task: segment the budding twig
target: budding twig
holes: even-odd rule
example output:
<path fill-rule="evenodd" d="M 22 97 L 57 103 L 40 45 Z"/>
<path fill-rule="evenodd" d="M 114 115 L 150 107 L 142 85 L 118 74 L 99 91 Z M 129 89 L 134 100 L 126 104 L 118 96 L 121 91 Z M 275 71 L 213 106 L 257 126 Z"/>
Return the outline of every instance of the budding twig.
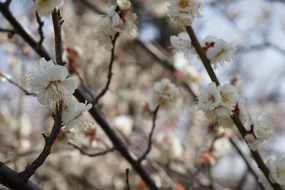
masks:
<path fill-rule="evenodd" d="M 72 146 L 73 148 L 78 150 L 80 153 L 89 157 L 96 157 L 105 155 L 116 150 L 114 147 L 112 148 L 107 149 L 103 151 L 94 153 L 89 153 L 85 150 L 77 145 L 73 143 L 69 142 L 68 144 Z"/>

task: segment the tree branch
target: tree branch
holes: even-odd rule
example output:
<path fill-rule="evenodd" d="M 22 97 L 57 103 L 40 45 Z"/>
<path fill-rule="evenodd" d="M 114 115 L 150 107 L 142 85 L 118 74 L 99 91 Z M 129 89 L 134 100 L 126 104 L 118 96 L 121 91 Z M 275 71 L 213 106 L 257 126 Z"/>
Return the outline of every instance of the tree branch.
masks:
<path fill-rule="evenodd" d="M 18 174 L 18 173 L 13 170 L 6 165 L 4 163 L 0 162 L 0 183 L 9 188 L 13 190 L 20 190 L 18 189 L 25 190 L 40 190 L 40 188 L 36 185 L 30 181 L 24 181 Z"/>
<path fill-rule="evenodd" d="M 217 87 L 220 83 L 212 67 L 210 62 L 207 58 L 205 53 L 200 44 L 192 27 L 190 26 L 186 26 L 186 30 L 191 39 L 191 43 L 195 49 L 201 60 L 208 74 L 212 81 L 216 83 Z M 263 160 L 259 153 L 250 149 L 251 154 L 258 166 L 263 173 L 274 189 L 278 190 L 282 190 L 281 186 L 277 183 L 273 183 L 269 178 L 269 170 Z M 236 114 L 234 113 L 231 117 L 233 121 L 237 127 L 239 131 L 243 138 L 248 133 L 240 120 Z"/>
<path fill-rule="evenodd" d="M 146 157 L 149 152 L 151 151 L 152 143 L 152 137 L 156 126 L 155 124 L 157 116 L 157 114 L 159 110 L 159 106 L 157 106 L 154 111 L 153 113 L 152 126 L 151 130 L 149 134 L 148 141 L 148 146 L 146 150 L 142 155 L 139 159 L 138 157 L 137 163 L 138 161 L 139 163 L 143 161 Z"/>
<path fill-rule="evenodd" d="M 111 52 L 111 56 L 109 64 L 108 71 L 107 82 L 105 86 L 101 91 L 95 98 L 93 102 L 93 105 L 97 104 L 100 98 L 102 98 L 107 91 L 108 91 L 111 81 L 113 73 L 112 74 L 112 69 L 115 58 L 115 47 L 117 39 L 119 36 L 119 32 L 117 32 L 112 40 L 112 44 L 113 46 Z"/>
<path fill-rule="evenodd" d="M 43 135 L 45 142 L 44 148 L 37 158 L 28 166 L 26 168 L 24 171 L 19 173 L 19 174 L 26 182 L 35 172 L 45 161 L 51 152 L 52 147 L 59 134 L 61 129 L 63 125 L 61 120 L 62 114 L 62 102 L 60 102 L 59 105 L 56 106 L 56 115 L 54 120 L 54 124 L 52 128 L 50 136 L 48 137 L 43 134 Z"/>
<path fill-rule="evenodd" d="M 107 154 L 116 150 L 115 148 L 110 148 L 106 150 L 100 152 L 94 153 L 89 153 L 87 152 L 82 148 L 78 146 L 77 145 L 70 142 L 68 144 L 72 146 L 72 147 L 76 149 L 82 154 L 87 156 L 92 157 L 102 156 Z"/>
<path fill-rule="evenodd" d="M 56 8 L 55 8 L 52 13 L 52 18 L 54 30 L 55 44 L 56 59 L 56 63 L 63 66 L 64 64 L 62 60 L 62 55 L 63 51 L 62 46 L 61 29 L 62 22 L 63 24 L 62 18 L 60 14 L 60 10 Z"/>
<path fill-rule="evenodd" d="M 111 141 L 113 145 L 120 153 L 130 164 L 145 182 L 149 189 L 154 190 L 159 190 L 154 182 L 146 171 L 141 164 L 136 161 L 131 155 L 126 147 L 122 141 L 113 129 L 102 115 L 100 110 L 94 106 L 88 111 L 94 119 L 99 125 L 106 134 Z M 11 13 L 7 7 L 3 6 L 3 3 L 0 3 L 0 11 L 4 16 L 10 23 L 18 33 L 34 50 L 40 57 L 45 57 L 49 61 L 50 57 L 46 50 L 42 46 L 38 46 L 37 42 L 30 36 L 16 19 Z M 74 95 L 81 103 L 86 101 L 90 103 L 93 101 L 80 90 L 76 90 Z"/>
<path fill-rule="evenodd" d="M 36 18 L 38 25 L 38 32 L 40 36 L 39 43 L 38 41 L 39 46 L 41 46 L 43 42 L 44 38 L 43 29 L 44 23 L 41 19 L 41 18 L 38 13 L 39 12 L 34 13 L 36 14 Z"/>
<path fill-rule="evenodd" d="M 26 95 L 30 95 L 35 96 L 35 95 L 36 94 L 32 93 L 29 92 L 25 89 L 19 84 L 12 80 L 8 77 L 2 73 L 0 71 L 0 77 L 4 78 L 6 80 L 11 84 L 13 85 L 19 89 Z"/>

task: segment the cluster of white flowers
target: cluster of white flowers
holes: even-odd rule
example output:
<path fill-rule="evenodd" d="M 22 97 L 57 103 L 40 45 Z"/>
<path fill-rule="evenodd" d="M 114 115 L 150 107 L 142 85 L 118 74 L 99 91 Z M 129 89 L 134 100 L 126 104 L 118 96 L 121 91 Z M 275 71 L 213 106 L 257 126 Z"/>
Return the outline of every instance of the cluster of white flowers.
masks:
<path fill-rule="evenodd" d="M 47 15 L 49 14 L 57 7 L 62 3 L 62 0 L 36 0 L 35 3 L 35 9 L 39 14 L 43 15 Z"/>
<path fill-rule="evenodd" d="M 270 172 L 269 175 L 271 181 L 279 184 L 284 187 L 285 187 L 285 156 L 275 156 L 277 157 L 272 157 L 268 160 L 267 164 Z"/>
<path fill-rule="evenodd" d="M 178 36 L 173 35 L 173 36 L 170 37 L 170 42 L 175 51 L 179 53 L 184 53 L 188 52 L 192 49 L 191 40 L 189 36 L 186 32 L 182 32 L 178 34 Z"/>
<path fill-rule="evenodd" d="M 219 39 L 213 36 L 208 36 L 203 40 L 202 44 L 203 50 L 206 52 L 206 56 L 210 61 L 214 68 L 217 68 L 218 65 L 222 65 L 221 66 L 231 63 L 233 54 L 236 50 L 236 47 L 231 43 L 227 42 L 222 39 Z"/>
<path fill-rule="evenodd" d="M 66 67 L 58 65 L 56 65 L 51 61 L 46 61 L 43 57 L 36 66 L 36 71 L 34 72 L 28 73 L 26 77 L 29 90 L 37 95 L 38 102 L 49 107 L 53 113 L 57 104 L 61 101 L 63 102 L 62 120 L 65 125 L 65 129 L 69 131 L 72 127 L 77 131 L 81 131 L 84 127 L 89 126 L 90 122 L 85 119 L 82 115 L 82 113 L 89 110 L 92 106 L 91 104 L 87 104 L 79 103 L 72 95 L 79 84 L 78 79 L 73 76 L 69 77 Z"/>
<path fill-rule="evenodd" d="M 238 96 L 234 86 L 233 86 L 229 84 L 225 84 L 222 86 L 218 86 L 214 83 L 212 82 L 204 89 L 203 89 L 198 97 L 198 105 L 211 120 L 219 123 L 223 125 L 223 121 L 228 119 L 231 115 L 237 104 L 238 100 Z"/>
<path fill-rule="evenodd" d="M 271 117 L 267 114 L 263 113 L 254 113 L 252 114 L 251 115 L 251 121 L 252 131 L 245 136 L 245 139 L 249 145 L 252 150 L 256 151 L 262 147 L 262 146 L 266 141 L 272 134 L 273 133 L 272 126 L 272 121 Z"/>
<path fill-rule="evenodd" d="M 110 6 L 107 12 L 107 15 L 103 17 L 100 20 L 98 24 L 97 39 L 98 43 L 103 46 L 107 49 L 111 49 L 113 47 L 112 42 L 112 38 L 113 40 L 115 33 L 120 33 L 124 31 L 130 32 L 133 36 L 136 32 L 136 28 L 135 24 L 136 18 L 136 14 L 135 14 L 130 11 L 131 3 L 127 0 L 118 0 L 117 2 L 117 6 Z"/>
<path fill-rule="evenodd" d="M 156 94 L 155 99 L 155 105 L 159 105 L 158 106 L 163 108 L 167 108 L 174 104 L 178 98 L 179 90 L 176 86 L 175 84 L 171 83 L 172 82 L 168 79 L 163 79 L 160 81 L 155 83 L 154 86 L 154 90 Z"/>
<path fill-rule="evenodd" d="M 168 16 L 172 22 L 176 23 L 180 25 L 187 26 L 191 25 L 195 18 L 196 18 L 200 16 L 200 0 L 170 0 L 170 3 L 168 7 Z"/>

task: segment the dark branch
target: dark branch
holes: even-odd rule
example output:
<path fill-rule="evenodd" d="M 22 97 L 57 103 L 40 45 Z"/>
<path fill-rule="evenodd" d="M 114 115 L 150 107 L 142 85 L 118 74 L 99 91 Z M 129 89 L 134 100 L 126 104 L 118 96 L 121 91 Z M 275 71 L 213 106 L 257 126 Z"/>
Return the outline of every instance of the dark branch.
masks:
<path fill-rule="evenodd" d="M 111 141 L 113 145 L 120 153 L 130 164 L 134 169 L 140 176 L 151 190 L 159 190 L 154 182 L 146 171 L 141 164 L 136 161 L 131 155 L 126 147 L 122 141 L 113 129 L 102 115 L 100 110 L 94 106 L 88 111 L 91 115 L 100 126 L 105 133 Z M 0 11 L 10 23 L 18 33 L 35 51 L 39 56 L 44 57 L 49 61 L 50 57 L 46 50 L 42 46 L 38 46 L 37 42 L 30 36 L 11 13 L 7 7 L 3 7 L 3 3 L 0 3 Z M 93 101 L 80 90 L 76 90 L 74 95 L 81 103 L 86 101 L 90 103 Z"/>
<path fill-rule="evenodd" d="M 75 144 L 74 144 L 70 142 L 68 144 L 72 146 L 72 147 L 76 149 L 82 154 L 87 156 L 92 157 L 102 156 L 107 154 L 116 150 L 115 148 L 111 148 L 100 152 L 92 153 L 88 153 L 87 151 L 80 147 Z"/>
<path fill-rule="evenodd" d="M 126 171 L 126 182 L 127 190 L 130 190 L 129 175 L 129 168 L 127 168 Z"/>
<path fill-rule="evenodd" d="M 9 188 L 13 190 L 20 190 L 18 189 L 25 190 L 40 190 L 40 188 L 36 185 L 30 181 L 24 181 L 23 178 L 20 177 L 17 172 L 16 172 L 4 164 L 5 163 L 0 162 L 0 183 Z"/>
<path fill-rule="evenodd" d="M 26 168 L 23 172 L 19 173 L 19 174 L 24 180 L 28 180 L 35 172 L 45 161 L 51 152 L 52 147 L 58 136 L 63 125 L 62 124 L 61 118 L 62 116 L 62 102 L 57 105 L 56 108 L 56 115 L 54 120 L 54 124 L 52 128 L 50 136 L 46 137 L 48 136 L 43 135 L 45 142 L 44 148 L 37 158 L 29 165 Z"/>
<path fill-rule="evenodd" d="M 199 56 L 206 70 L 212 81 L 216 83 L 217 87 L 220 83 L 214 71 L 209 60 L 207 59 L 206 55 L 199 42 L 194 31 L 191 26 L 187 26 L 185 29 L 190 37 L 191 41 L 192 44 Z M 251 154 L 253 158 L 257 164 L 260 169 L 266 177 L 274 189 L 278 190 L 282 189 L 280 185 L 276 183 L 271 182 L 269 178 L 269 170 L 263 160 L 259 153 L 250 149 Z M 237 127 L 242 137 L 246 137 L 247 132 L 245 128 L 237 115 L 234 113 L 231 117 L 233 121 Z"/>
<path fill-rule="evenodd" d="M 63 24 L 62 18 L 60 14 L 60 10 L 56 8 L 55 8 L 52 13 L 52 18 L 54 30 L 55 43 L 56 59 L 56 63 L 59 65 L 64 65 L 63 61 L 62 60 L 62 55 L 63 51 L 62 46 L 61 29 L 62 22 Z"/>
<path fill-rule="evenodd" d="M 115 47 L 118 36 L 119 38 L 119 33 L 117 32 L 112 40 L 112 44 L 113 46 L 111 52 L 111 56 L 109 64 L 108 71 L 107 82 L 105 86 L 101 91 L 95 98 L 93 102 L 93 105 L 97 104 L 100 98 L 102 98 L 107 91 L 108 91 L 111 81 L 113 73 L 112 74 L 112 69 L 115 58 Z"/>
<path fill-rule="evenodd" d="M 16 31 L 12 29 L 10 29 L 0 28 L 0 32 L 7 33 L 16 33 Z"/>
<path fill-rule="evenodd" d="M 39 46 L 41 46 L 43 42 L 44 38 L 43 29 L 44 23 L 41 19 L 37 11 L 36 13 L 36 18 L 38 25 L 38 32 L 40 36 L 39 43 L 38 41 Z"/>
<path fill-rule="evenodd" d="M 29 92 L 20 85 L 19 84 L 12 80 L 8 77 L 2 73 L 0 71 L 0 79 L 2 77 L 3 78 L 9 82 L 11 84 L 15 86 L 19 89 L 24 93 L 26 94 L 24 95 L 30 95 L 35 96 L 35 94 Z"/>
<path fill-rule="evenodd" d="M 159 110 L 159 106 L 157 106 L 154 111 L 153 113 L 152 126 L 151 130 L 149 134 L 148 141 L 148 145 L 146 150 L 138 160 L 136 161 L 141 162 L 146 158 L 146 157 L 151 150 L 152 144 L 152 137 L 156 126 L 155 124 L 157 116 L 158 110 Z"/>

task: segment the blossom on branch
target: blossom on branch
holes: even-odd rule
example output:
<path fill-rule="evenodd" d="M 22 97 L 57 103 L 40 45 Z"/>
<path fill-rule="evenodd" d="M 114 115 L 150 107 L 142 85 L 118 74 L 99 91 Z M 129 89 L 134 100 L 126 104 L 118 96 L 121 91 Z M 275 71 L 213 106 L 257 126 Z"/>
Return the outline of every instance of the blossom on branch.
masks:
<path fill-rule="evenodd" d="M 275 182 L 281 185 L 281 186 L 285 186 L 285 156 L 275 156 L 277 157 L 272 157 L 268 160 L 267 164 L 270 172 L 269 173 L 270 180 L 273 182 Z"/>
<path fill-rule="evenodd" d="M 27 74 L 27 81 L 28 87 L 31 92 L 36 93 L 38 101 L 43 105 L 48 105 L 53 109 L 58 101 L 63 100 L 67 97 L 71 96 L 75 90 L 78 86 L 79 82 L 77 78 L 73 76 L 68 78 L 68 71 L 64 66 L 56 65 L 51 61 L 46 61 L 43 57 L 36 66 L 36 71 L 31 73 Z"/>
<path fill-rule="evenodd" d="M 80 103 L 74 98 L 76 97 L 70 96 L 72 97 L 68 98 L 66 106 L 65 105 L 62 114 L 62 120 L 65 127 L 64 126 L 65 131 L 70 131 L 71 129 L 78 133 L 78 134 L 88 127 L 92 126 L 94 124 L 83 116 L 83 113 L 89 110 L 93 106 L 90 104 L 84 103 Z"/>
<path fill-rule="evenodd" d="M 175 23 L 183 26 L 187 26 L 191 25 L 195 18 L 199 17 L 200 15 L 200 1 L 198 0 L 170 0 L 170 2 L 168 8 L 168 14 L 167 14 L 171 21 Z"/>
<path fill-rule="evenodd" d="M 160 81 L 155 83 L 153 87 L 156 94 L 155 99 L 155 105 L 157 105 L 160 107 L 162 107 L 167 108 L 174 104 L 178 98 L 179 89 L 177 88 L 175 84 L 171 83 L 169 79 L 163 79 Z"/>
<path fill-rule="evenodd" d="M 181 53 L 185 53 L 192 49 L 191 40 L 189 36 L 186 32 L 182 32 L 178 34 L 178 36 L 173 35 L 173 36 L 170 37 L 170 42 L 172 46 L 175 50 L 176 52 Z"/>
<path fill-rule="evenodd" d="M 112 41 L 116 33 L 120 33 L 125 32 L 132 34 L 130 35 L 135 35 L 136 31 L 135 20 L 136 22 L 136 14 L 132 13 L 130 10 L 131 4 L 129 1 L 125 0 L 118 0 L 117 4 L 119 5 L 115 6 L 112 6 L 108 8 L 107 15 L 106 15 L 101 18 L 98 23 L 97 33 L 97 37 L 96 37 L 99 44 L 104 46 L 107 49 L 112 49 L 113 46 Z"/>
<path fill-rule="evenodd" d="M 206 52 L 206 56 L 213 65 L 214 68 L 217 68 L 219 65 L 222 66 L 226 65 L 231 63 L 233 55 L 236 50 L 236 47 L 231 43 L 227 42 L 222 39 L 219 39 L 213 36 L 208 36 L 203 40 L 202 45 L 202 47 L 205 52 Z"/>
<path fill-rule="evenodd" d="M 57 7 L 62 3 L 62 0 L 36 0 L 35 3 L 35 8 L 38 13 L 43 15 L 47 15 L 49 14 Z"/>
<path fill-rule="evenodd" d="M 216 84 L 212 82 L 205 89 L 201 90 L 200 94 L 198 97 L 198 106 L 204 111 L 205 115 L 213 121 L 218 123 L 224 126 L 227 126 L 228 120 L 232 114 L 236 106 L 238 101 L 238 97 L 237 93 L 235 89 L 232 85 L 228 84 L 224 84 L 223 86 L 216 86 Z"/>

